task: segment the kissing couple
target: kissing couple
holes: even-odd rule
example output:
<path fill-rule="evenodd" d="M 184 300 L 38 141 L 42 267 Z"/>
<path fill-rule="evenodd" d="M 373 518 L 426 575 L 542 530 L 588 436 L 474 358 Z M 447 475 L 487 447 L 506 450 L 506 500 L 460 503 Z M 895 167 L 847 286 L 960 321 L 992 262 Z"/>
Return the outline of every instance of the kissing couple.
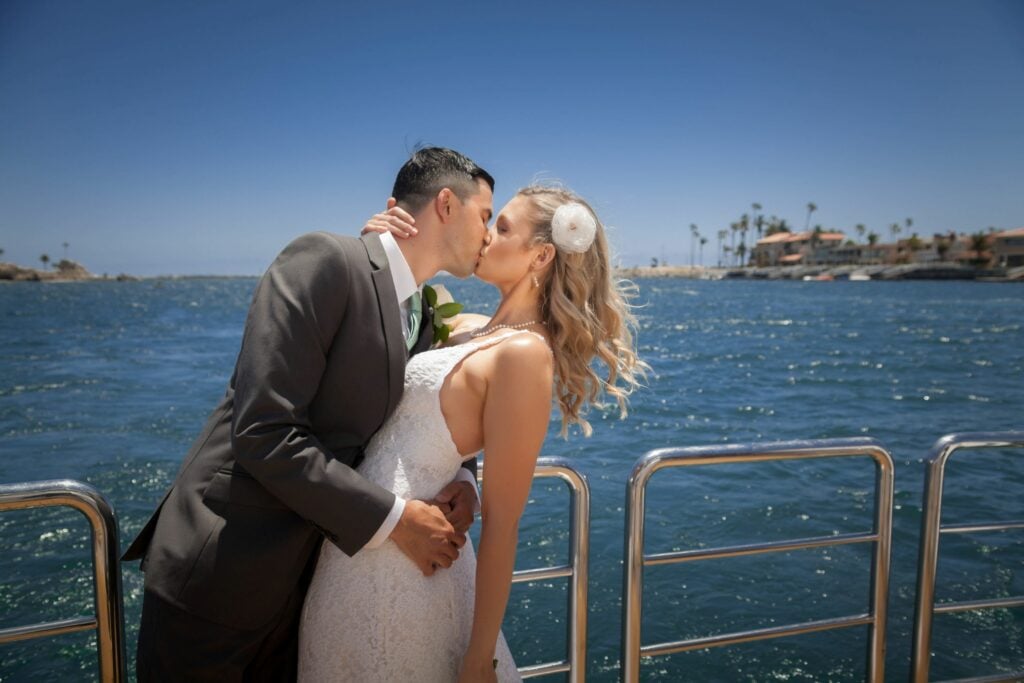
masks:
<path fill-rule="evenodd" d="M 566 190 L 532 186 L 521 190 L 501 211 L 491 229 L 494 179 L 470 159 L 454 150 L 427 147 L 414 153 L 398 172 L 388 210 L 371 218 L 360 238 L 318 232 L 297 238 L 281 252 L 256 286 L 233 376 L 224 395 L 184 460 L 172 486 L 123 559 L 142 559 L 145 587 L 137 655 L 138 681 L 473 682 L 520 679 L 500 629 L 514 570 L 518 526 L 556 399 L 564 434 L 571 423 L 590 433 L 585 411 L 605 394 L 617 400 L 621 412 L 646 365 L 635 354 L 627 299 L 613 277 L 604 229 L 587 202 Z M 442 270 L 463 278 L 472 274 L 500 290 L 500 304 L 490 316 L 460 314 L 451 319 L 447 340 L 435 346 L 436 294 L 422 285 Z M 483 520 L 477 558 L 465 535 L 477 510 Z M 482 452 L 488 467 L 480 492 L 476 491 L 476 454 Z M 596 357 L 606 367 L 600 376 L 591 363 Z"/>

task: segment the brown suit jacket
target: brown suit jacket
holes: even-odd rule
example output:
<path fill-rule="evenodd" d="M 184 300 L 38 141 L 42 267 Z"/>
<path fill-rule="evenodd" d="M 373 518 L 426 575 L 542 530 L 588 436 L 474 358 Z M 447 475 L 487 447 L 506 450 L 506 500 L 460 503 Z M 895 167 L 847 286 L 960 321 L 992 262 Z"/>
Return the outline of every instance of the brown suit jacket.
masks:
<path fill-rule="evenodd" d="M 355 470 L 369 439 L 393 412 L 401 396 L 407 355 L 393 282 L 378 235 L 357 239 L 320 232 L 301 236 L 285 248 L 259 282 L 250 308 L 235 370 L 225 394 L 186 457 L 171 489 L 123 558 L 129 560 L 143 558 L 147 589 L 192 614 L 233 628 L 254 629 L 270 622 L 295 590 L 306 591 L 299 578 L 324 536 L 350 556 L 371 538 L 394 504 L 394 494 L 362 478 Z M 414 352 L 430 346 L 432 326 L 425 324 Z"/>

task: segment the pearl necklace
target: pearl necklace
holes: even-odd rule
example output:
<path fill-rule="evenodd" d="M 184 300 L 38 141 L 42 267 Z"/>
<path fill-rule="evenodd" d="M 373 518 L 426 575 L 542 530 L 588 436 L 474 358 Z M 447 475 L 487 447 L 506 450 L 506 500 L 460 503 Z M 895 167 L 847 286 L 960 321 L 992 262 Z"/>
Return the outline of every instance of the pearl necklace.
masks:
<path fill-rule="evenodd" d="M 539 324 L 539 321 L 534 320 L 513 324 L 497 324 L 488 326 L 484 328 L 479 328 L 471 332 L 469 337 L 474 338 L 484 336 L 499 329 L 523 329 L 535 324 Z"/>

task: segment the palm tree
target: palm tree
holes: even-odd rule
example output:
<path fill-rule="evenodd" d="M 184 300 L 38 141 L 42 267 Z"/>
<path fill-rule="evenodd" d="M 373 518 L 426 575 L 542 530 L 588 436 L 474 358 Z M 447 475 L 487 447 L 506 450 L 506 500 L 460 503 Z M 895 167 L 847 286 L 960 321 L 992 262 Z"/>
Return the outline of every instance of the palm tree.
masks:
<path fill-rule="evenodd" d="M 988 245 L 987 235 L 984 232 L 980 231 L 971 235 L 971 249 L 975 254 L 974 263 L 979 266 L 984 264 L 985 260 L 982 254 L 986 249 Z"/>
<path fill-rule="evenodd" d="M 863 224 L 857 224 L 854 228 L 862 240 L 866 232 L 866 226 Z"/>
<path fill-rule="evenodd" d="M 879 239 L 879 234 L 872 232 L 867 235 L 869 245 L 873 246 L 876 245 Z"/>
<path fill-rule="evenodd" d="M 769 220 L 766 235 L 769 236 L 782 232 L 791 232 L 790 228 L 785 219 L 779 219 L 773 216 L 771 220 Z"/>
<path fill-rule="evenodd" d="M 807 215 L 805 223 L 805 231 L 809 229 L 809 225 L 810 219 L 812 213 L 818 209 L 817 205 L 813 202 L 808 202 L 807 207 Z"/>
<path fill-rule="evenodd" d="M 908 233 L 913 224 L 913 219 L 909 217 L 905 219 L 905 225 L 907 229 Z"/>
<path fill-rule="evenodd" d="M 739 266 L 742 267 L 744 266 L 744 259 L 746 252 L 746 247 L 744 242 L 741 242 L 739 246 L 737 247 L 737 251 Z"/>
<path fill-rule="evenodd" d="M 736 234 L 739 230 L 739 226 L 738 222 L 734 222 L 730 224 L 731 236 L 731 246 L 730 251 L 735 253 Z"/>
<path fill-rule="evenodd" d="M 761 215 L 762 205 L 759 203 L 755 202 L 751 204 L 753 211 L 753 224 L 757 231 L 758 239 L 761 239 L 764 220 L 762 213 Z"/>
<path fill-rule="evenodd" d="M 721 267 L 724 253 L 722 243 L 723 239 L 728 236 L 728 230 L 720 230 L 717 232 L 718 244 L 718 267 Z"/>
<path fill-rule="evenodd" d="M 66 241 L 62 243 L 62 244 L 64 252 L 64 260 L 67 260 L 69 243 Z"/>
<path fill-rule="evenodd" d="M 892 223 L 890 226 L 890 230 L 894 243 L 896 240 L 896 236 L 901 232 L 901 228 L 899 223 Z"/>
<path fill-rule="evenodd" d="M 48 269 L 48 265 L 50 261 L 50 257 L 46 254 L 45 253 L 40 256 L 40 260 L 43 264 L 44 265 L 44 269 Z"/>
<path fill-rule="evenodd" d="M 698 226 L 693 223 L 690 224 L 691 236 L 691 269 L 695 264 L 695 241 L 699 236 Z"/>
<path fill-rule="evenodd" d="M 0 255 L 1 257 L 4 253 L 4 249 L 0 248 Z"/>
<path fill-rule="evenodd" d="M 739 222 L 739 229 L 741 234 L 740 265 L 743 266 L 742 256 L 746 251 L 745 241 L 746 233 L 749 228 L 749 218 L 748 214 L 744 213 Z"/>
<path fill-rule="evenodd" d="M 707 237 L 700 236 L 699 240 L 700 250 L 700 261 L 703 268 L 703 249 L 708 240 Z"/>
<path fill-rule="evenodd" d="M 821 241 L 821 236 L 824 231 L 820 224 L 816 225 L 810 239 L 810 243 L 813 248 L 817 246 Z"/>

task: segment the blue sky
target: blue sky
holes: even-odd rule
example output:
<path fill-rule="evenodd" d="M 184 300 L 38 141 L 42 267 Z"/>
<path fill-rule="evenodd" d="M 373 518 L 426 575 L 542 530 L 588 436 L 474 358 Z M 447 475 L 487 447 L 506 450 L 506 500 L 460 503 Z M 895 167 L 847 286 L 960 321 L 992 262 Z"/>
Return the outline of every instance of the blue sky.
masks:
<path fill-rule="evenodd" d="M 820 207 L 811 221 L 852 234 L 857 222 L 887 237 L 887 225 L 911 217 L 919 234 L 1024 226 L 1024 4 L 1013 0 L 895 2 L 659 2 L 375 3 L 178 0 L 171 2 L 4 0 L 0 4 L 0 246 L 4 260 L 37 265 L 39 254 L 69 255 L 97 273 L 259 274 L 289 239 L 314 228 L 352 234 L 387 198 L 395 172 L 418 141 L 449 146 L 467 153 L 496 176 L 498 204 L 536 176 L 559 179 L 591 200 L 608 226 L 622 263 L 690 263 L 689 223 L 709 237 L 703 261 L 715 263 L 715 234 L 756 203 L 802 228 L 809 200 Z"/>

